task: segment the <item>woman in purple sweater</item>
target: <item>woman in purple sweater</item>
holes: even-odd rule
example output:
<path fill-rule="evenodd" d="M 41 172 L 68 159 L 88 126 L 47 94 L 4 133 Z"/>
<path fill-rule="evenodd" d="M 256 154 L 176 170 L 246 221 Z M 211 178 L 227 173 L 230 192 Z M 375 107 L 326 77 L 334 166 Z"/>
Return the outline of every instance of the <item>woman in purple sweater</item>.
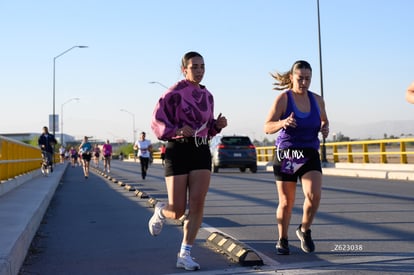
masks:
<path fill-rule="evenodd" d="M 165 219 L 178 219 L 184 215 L 188 204 L 189 210 L 183 226 L 183 238 L 180 250 L 177 257 L 177 268 L 183 268 L 187 270 L 195 270 L 200 269 L 200 265 L 193 260 L 190 253 L 197 234 L 202 222 L 205 198 L 209 187 L 211 172 L 211 157 L 208 140 L 228 125 L 225 117 L 220 115 L 214 120 L 214 102 L 212 94 L 201 84 L 205 71 L 205 64 L 202 56 L 196 52 L 187 52 L 182 59 L 181 70 L 185 78 L 167 90 L 160 98 L 155 108 L 152 121 L 152 129 L 158 139 L 168 141 L 165 154 L 165 177 L 168 195 L 168 202 L 158 202 L 155 207 L 155 211 L 149 222 L 149 231 L 154 237 L 160 233 Z"/>
<path fill-rule="evenodd" d="M 312 70 L 308 62 L 300 60 L 294 63 L 290 71 L 283 74 L 276 73 L 272 75 L 277 81 L 275 90 L 284 90 L 276 99 L 265 122 L 264 128 L 265 134 L 272 134 L 280 131 L 276 141 L 276 151 L 273 168 L 276 180 L 279 202 L 276 215 L 278 224 L 279 237 L 276 246 L 278 254 L 286 255 L 290 253 L 288 242 L 288 229 L 295 200 L 296 186 L 297 180 L 300 179 L 305 198 L 303 206 L 303 214 L 301 223 L 296 230 L 296 234 L 300 240 L 302 250 L 307 253 L 313 252 L 315 248 L 311 235 L 310 227 L 319 206 L 321 196 L 322 172 L 319 154 L 319 131 L 326 138 L 329 132 L 329 125 L 324 102 L 322 97 L 308 90 L 311 82 Z"/>

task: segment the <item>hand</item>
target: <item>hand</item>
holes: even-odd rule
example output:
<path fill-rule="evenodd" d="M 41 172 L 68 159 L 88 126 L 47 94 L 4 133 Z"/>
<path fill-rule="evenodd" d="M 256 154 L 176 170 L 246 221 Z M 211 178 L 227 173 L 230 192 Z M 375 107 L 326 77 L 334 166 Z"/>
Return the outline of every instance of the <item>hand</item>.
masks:
<path fill-rule="evenodd" d="M 176 136 L 181 137 L 190 137 L 194 135 L 194 131 L 190 126 L 186 125 L 181 128 L 179 128 L 176 132 Z"/>
<path fill-rule="evenodd" d="M 323 137 L 326 138 L 328 137 L 329 133 L 329 124 L 325 123 L 322 123 L 322 125 L 320 131 L 321 132 Z"/>
<path fill-rule="evenodd" d="M 215 127 L 218 129 L 222 129 L 226 127 L 227 125 L 227 121 L 226 117 L 222 116 L 222 114 L 220 113 L 217 118 L 216 122 L 215 123 Z"/>
<path fill-rule="evenodd" d="M 289 117 L 284 120 L 283 123 L 283 128 L 286 129 L 288 128 L 286 127 L 289 127 L 296 128 L 297 124 L 296 123 L 296 119 L 294 117 L 294 113 L 292 112 L 289 116 Z"/>

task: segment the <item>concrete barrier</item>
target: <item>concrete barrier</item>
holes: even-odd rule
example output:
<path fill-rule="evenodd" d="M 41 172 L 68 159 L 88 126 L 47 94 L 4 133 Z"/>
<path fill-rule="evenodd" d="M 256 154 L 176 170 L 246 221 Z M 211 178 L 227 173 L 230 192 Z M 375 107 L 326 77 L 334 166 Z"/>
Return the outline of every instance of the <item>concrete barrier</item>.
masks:
<path fill-rule="evenodd" d="M 32 241 L 36 233 L 58 185 L 67 167 L 67 164 L 56 166 L 53 173 L 46 177 L 40 175 L 36 175 L 27 176 L 26 179 L 31 179 L 23 182 L 18 186 L 9 191 L 0 197 L 1 202 L 0 207 L 0 275 L 14 275 L 18 274 L 23 263 Z"/>

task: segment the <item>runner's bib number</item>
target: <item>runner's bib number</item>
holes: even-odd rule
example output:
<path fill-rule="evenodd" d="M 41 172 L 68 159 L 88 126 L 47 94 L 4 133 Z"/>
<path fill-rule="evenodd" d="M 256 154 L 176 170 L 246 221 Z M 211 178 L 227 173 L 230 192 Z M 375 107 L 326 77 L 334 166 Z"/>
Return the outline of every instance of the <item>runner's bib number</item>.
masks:
<path fill-rule="evenodd" d="M 286 158 L 282 160 L 281 167 L 281 172 L 285 173 L 286 174 L 291 174 L 291 175 L 295 173 L 305 164 L 308 159 L 308 158 Z"/>

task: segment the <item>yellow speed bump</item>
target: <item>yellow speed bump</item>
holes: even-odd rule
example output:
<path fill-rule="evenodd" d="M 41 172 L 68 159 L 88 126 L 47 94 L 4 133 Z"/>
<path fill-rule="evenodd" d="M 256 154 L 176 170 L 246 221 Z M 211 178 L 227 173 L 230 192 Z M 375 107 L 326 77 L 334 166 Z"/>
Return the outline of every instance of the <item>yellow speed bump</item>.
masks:
<path fill-rule="evenodd" d="M 144 192 L 137 189 L 135 191 L 135 195 L 140 198 L 149 198 L 148 194 Z"/>
<path fill-rule="evenodd" d="M 243 266 L 254 266 L 263 265 L 263 261 L 257 253 L 242 243 L 229 237 L 219 232 L 212 232 L 205 242 L 212 247 L 224 253 L 236 262 Z"/>
<path fill-rule="evenodd" d="M 126 190 L 131 191 L 135 191 L 135 187 L 131 186 L 133 185 L 127 184 L 126 183 L 125 188 Z"/>
<path fill-rule="evenodd" d="M 150 197 L 152 198 L 149 198 L 147 202 L 149 206 L 154 208 L 156 204 L 158 201 L 157 199 Z"/>

